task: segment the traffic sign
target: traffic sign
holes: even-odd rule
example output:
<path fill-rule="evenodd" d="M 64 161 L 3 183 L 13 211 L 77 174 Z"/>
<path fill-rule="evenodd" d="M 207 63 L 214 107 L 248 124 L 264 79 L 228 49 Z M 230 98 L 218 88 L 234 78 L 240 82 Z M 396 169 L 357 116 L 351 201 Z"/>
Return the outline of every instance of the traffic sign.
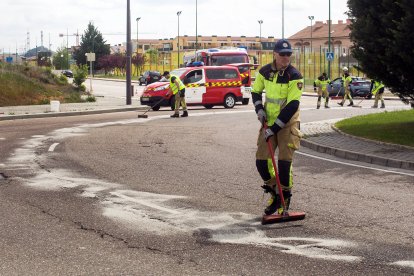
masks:
<path fill-rule="evenodd" d="M 95 53 L 87 53 L 85 54 L 87 57 L 87 61 L 91 61 L 89 62 L 95 61 Z"/>
<path fill-rule="evenodd" d="M 334 58 L 334 53 L 332 52 L 326 52 L 326 59 L 330 61 L 332 61 Z"/>

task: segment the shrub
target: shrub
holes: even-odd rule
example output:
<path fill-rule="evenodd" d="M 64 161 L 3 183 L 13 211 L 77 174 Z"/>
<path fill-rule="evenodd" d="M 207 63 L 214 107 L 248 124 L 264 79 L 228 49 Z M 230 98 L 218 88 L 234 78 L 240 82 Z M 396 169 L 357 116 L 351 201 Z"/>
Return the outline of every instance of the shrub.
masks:
<path fill-rule="evenodd" d="M 74 73 L 73 81 L 74 85 L 78 88 L 79 91 L 85 91 L 86 87 L 82 84 L 84 83 L 88 74 L 88 69 L 87 65 L 80 65 L 78 66 L 74 66 L 73 75 Z"/>

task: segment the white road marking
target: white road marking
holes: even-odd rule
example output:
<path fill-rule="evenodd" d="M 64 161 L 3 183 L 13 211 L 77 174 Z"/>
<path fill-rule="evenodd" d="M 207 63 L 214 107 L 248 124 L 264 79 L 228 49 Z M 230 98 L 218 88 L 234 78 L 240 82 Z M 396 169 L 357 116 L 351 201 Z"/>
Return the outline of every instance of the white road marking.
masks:
<path fill-rule="evenodd" d="M 6 140 L 6 138 L 2 137 L 0 137 L 0 140 Z"/>
<path fill-rule="evenodd" d="M 49 152 L 53 152 L 57 145 L 59 145 L 59 143 L 55 143 L 51 145 L 48 150 Z"/>
<path fill-rule="evenodd" d="M 403 267 L 413 268 L 414 270 L 414 261 L 399 261 L 391 263 L 391 265 L 395 265 Z"/>
<path fill-rule="evenodd" d="M 297 150 L 296 154 L 302 155 L 313 158 L 340 164 L 345 165 L 361 168 L 362 168 L 379 171 L 384 172 L 397 174 L 410 176 L 414 176 L 414 174 L 389 170 L 377 168 L 366 166 L 360 165 L 342 161 L 334 160 L 305 153 L 298 151 Z"/>
<path fill-rule="evenodd" d="M 140 198 L 128 196 L 123 194 L 122 191 L 117 191 L 115 192 L 111 192 L 111 194 L 122 199 L 136 203 L 140 204 L 141 205 L 172 214 L 177 215 L 181 214 L 182 213 L 178 211 L 171 208 L 166 208 L 158 205 L 153 201 L 159 200 L 160 196 L 161 195 L 155 196 L 153 195 L 155 194 L 141 192 L 139 193 L 143 195 Z M 183 198 L 185 197 L 180 197 L 176 196 L 173 198 Z M 170 199 L 172 197 L 167 197 L 166 200 Z"/>
<path fill-rule="evenodd" d="M 222 238 L 215 234 L 212 239 L 222 243 L 244 244 L 248 244 L 271 248 L 274 247 L 282 249 L 286 253 L 299 255 L 319 259 L 340 261 L 353 262 L 362 260 L 362 257 L 337 254 L 342 248 L 355 247 L 356 245 L 352 243 L 340 240 L 330 239 L 301 238 L 297 237 L 269 238 L 259 233 L 251 233 L 251 235 L 247 235 L 243 237 L 239 237 L 232 235 L 228 237 L 224 234 Z"/>

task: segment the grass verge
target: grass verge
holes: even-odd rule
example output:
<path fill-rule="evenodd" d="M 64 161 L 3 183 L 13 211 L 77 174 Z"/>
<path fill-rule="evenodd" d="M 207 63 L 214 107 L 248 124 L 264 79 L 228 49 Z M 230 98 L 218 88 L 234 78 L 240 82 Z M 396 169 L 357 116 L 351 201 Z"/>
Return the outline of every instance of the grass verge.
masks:
<path fill-rule="evenodd" d="M 379 113 L 353 117 L 351 118 L 340 121 L 335 124 L 336 127 L 345 133 L 378 141 L 409 146 L 414 147 L 414 109 L 408 110 L 388 112 Z"/>
<path fill-rule="evenodd" d="M 51 100 L 58 100 L 62 103 L 83 102 L 81 98 L 81 93 L 75 89 L 73 85 L 69 84 L 66 77 L 62 75 L 60 76 L 54 75 L 49 68 L 44 68 L 26 65 L 12 65 L 0 63 L 0 106 L 9 106 L 30 105 L 49 104 Z"/>

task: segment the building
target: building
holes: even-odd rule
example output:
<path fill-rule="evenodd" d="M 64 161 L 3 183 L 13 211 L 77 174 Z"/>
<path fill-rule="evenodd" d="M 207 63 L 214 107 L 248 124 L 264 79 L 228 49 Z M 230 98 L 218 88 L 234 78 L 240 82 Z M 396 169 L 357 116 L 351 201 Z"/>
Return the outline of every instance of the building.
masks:
<path fill-rule="evenodd" d="M 325 53 L 328 51 L 329 44 L 328 46 L 329 21 L 324 22 L 322 21 L 317 21 L 312 26 L 308 26 L 288 38 L 294 48 L 302 49 L 302 51 L 310 52 L 311 44 L 312 46 L 312 52 L 317 52 L 321 51 Z M 350 49 L 352 45 L 350 38 L 350 26 L 351 22 L 348 18 L 346 21 L 339 20 L 336 24 L 331 21 L 331 52 L 334 52 L 335 56 L 340 56 L 342 57 L 350 55 Z"/>
<path fill-rule="evenodd" d="M 291 62 L 303 73 L 305 77 L 311 80 L 322 72 L 327 72 L 329 63 L 331 67 L 329 74 L 339 75 L 342 67 L 346 66 L 350 68 L 352 73 L 356 75 L 360 73 L 356 69 L 358 63 L 351 55 L 350 26 L 351 22 L 348 18 L 346 21 L 340 20 L 337 23 L 331 22 L 331 42 L 330 49 L 334 54 L 334 59 L 330 63 L 325 56 L 329 47 L 328 38 L 329 26 L 328 21 L 317 21 L 311 26 L 307 26 L 288 38 L 294 49 L 294 55 Z M 138 46 L 136 38 L 132 40 L 133 52 L 145 53 L 150 49 L 155 49 L 158 53 L 158 57 L 149 62 L 147 67 L 159 69 L 159 65 L 168 65 L 171 69 L 179 64 L 182 66 L 183 62 L 183 57 L 188 53 L 192 53 L 197 49 L 218 48 L 241 47 L 247 49 L 250 56 L 258 57 L 258 61 L 261 66 L 272 61 L 275 42 L 279 39 L 272 36 L 266 38 L 257 36 L 252 37 L 244 36 L 219 36 L 215 35 L 209 36 L 192 36 L 184 35 L 179 37 L 159 39 L 139 39 Z M 125 42 L 119 50 L 123 54 L 126 48 Z"/>

